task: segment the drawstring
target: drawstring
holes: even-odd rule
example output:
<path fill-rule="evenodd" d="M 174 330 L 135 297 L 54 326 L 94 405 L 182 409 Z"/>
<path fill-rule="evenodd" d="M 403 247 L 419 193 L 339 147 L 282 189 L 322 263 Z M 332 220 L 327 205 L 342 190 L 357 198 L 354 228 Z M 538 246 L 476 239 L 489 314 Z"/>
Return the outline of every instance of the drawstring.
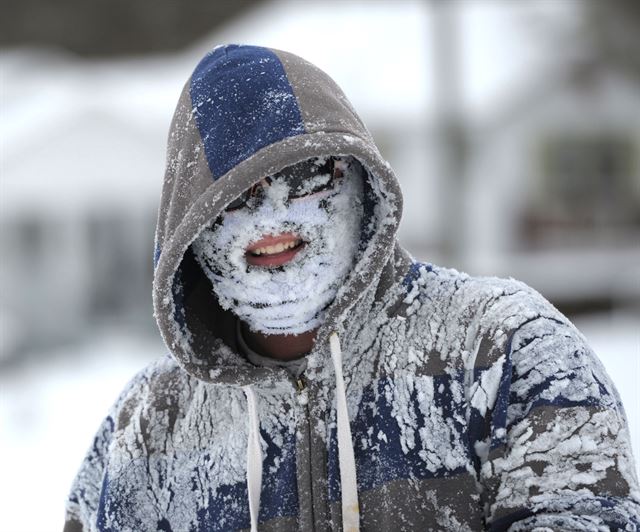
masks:
<path fill-rule="evenodd" d="M 348 414 L 345 388 L 342 367 L 342 356 L 338 334 L 334 332 L 329 337 L 331 355 L 335 373 L 336 385 L 337 415 L 337 434 L 342 501 L 342 523 L 344 532 L 359 532 L 359 510 L 357 486 L 355 460 Z M 251 532 L 257 532 L 257 527 L 260 504 L 262 477 L 262 450 L 260 442 L 259 420 L 255 393 L 251 385 L 243 386 L 247 401 L 249 417 L 249 433 L 247 449 L 247 484 L 249 500 L 251 524 Z"/>
<path fill-rule="evenodd" d="M 348 414 L 345 388 L 342 369 L 342 356 L 338 334 L 334 332 L 330 336 L 330 347 L 336 380 L 337 414 L 337 433 L 342 500 L 342 523 L 344 532 L 359 532 L 359 509 L 356 474 L 354 453 Z"/>
<path fill-rule="evenodd" d="M 251 525 L 251 532 L 257 532 L 257 527 L 260 505 L 260 501 L 262 478 L 262 450 L 260 442 L 259 421 L 255 392 L 251 386 L 248 385 L 243 387 L 247 400 L 249 415 L 249 433 L 247 449 L 247 484 L 249 500 Z"/>

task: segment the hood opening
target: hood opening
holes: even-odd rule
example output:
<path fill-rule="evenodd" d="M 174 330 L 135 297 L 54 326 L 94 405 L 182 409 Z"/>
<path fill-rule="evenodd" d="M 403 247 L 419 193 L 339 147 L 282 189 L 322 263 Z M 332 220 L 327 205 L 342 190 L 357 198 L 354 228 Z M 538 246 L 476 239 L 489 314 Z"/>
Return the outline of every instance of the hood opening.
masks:
<path fill-rule="evenodd" d="M 235 333 L 237 317 L 230 311 L 222 308 L 214 292 L 210 281 L 195 258 L 192 245 L 189 245 L 175 274 L 172 286 L 174 305 L 174 320 L 177 328 L 190 348 L 193 357 L 200 363 L 210 364 L 211 346 L 220 341 L 234 352 L 238 351 L 237 338 Z M 371 181 L 371 175 L 361 163 L 354 159 L 359 168 L 363 181 L 363 217 L 360 229 L 360 237 L 355 261 L 351 272 L 344 283 L 347 285 L 356 272 L 365 272 L 367 268 L 363 261 L 372 238 L 379 229 L 380 223 L 376 218 L 376 206 L 378 202 Z M 329 308 L 340 298 L 344 287 L 338 291 L 335 299 L 329 304 Z M 204 227 L 212 225 L 219 214 L 208 221 Z"/>

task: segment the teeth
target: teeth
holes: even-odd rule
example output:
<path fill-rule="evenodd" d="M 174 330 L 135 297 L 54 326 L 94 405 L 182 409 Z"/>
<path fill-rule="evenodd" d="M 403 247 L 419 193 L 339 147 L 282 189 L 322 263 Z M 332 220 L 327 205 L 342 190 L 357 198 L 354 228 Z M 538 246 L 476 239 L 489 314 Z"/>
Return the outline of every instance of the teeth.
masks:
<path fill-rule="evenodd" d="M 291 249 L 300 244 L 300 240 L 296 240 L 283 243 L 279 243 L 275 245 L 271 246 L 261 247 L 253 250 L 252 253 L 254 255 L 270 255 L 280 253 L 286 250 Z"/>

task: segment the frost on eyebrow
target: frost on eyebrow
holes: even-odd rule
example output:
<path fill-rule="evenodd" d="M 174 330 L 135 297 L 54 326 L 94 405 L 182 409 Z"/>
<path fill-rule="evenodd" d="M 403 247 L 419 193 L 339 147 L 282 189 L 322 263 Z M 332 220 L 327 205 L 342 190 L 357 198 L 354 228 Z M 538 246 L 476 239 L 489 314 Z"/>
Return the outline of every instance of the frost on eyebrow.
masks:
<path fill-rule="evenodd" d="M 307 194 L 312 191 L 318 187 L 327 184 L 331 180 L 332 176 L 328 173 L 315 175 L 304 181 L 303 185 L 297 190 L 294 192 L 298 195 L 303 195 Z"/>
<path fill-rule="evenodd" d="M 306 161 L 303 169 L 294 164 L 289 173 L 286 169 L 274 175 L 271 180 L 272 183 L 281 183 L 289 186 L 289 193 L 295 196 L 299 196 L 308 194 L 318 187 L 326 184 L 331 180 L 332 174 L 326 171 L 320 172 L 330 158 L 329 156 L 313 157 Z M 345 172 L 349 166 L 349 162 L 352 158 L 337 158 L 336 164 L 341 164 Z M 291 183 L 294 176 L 297 184 L 301 181 L 301 185 L 295 186 Z"/>

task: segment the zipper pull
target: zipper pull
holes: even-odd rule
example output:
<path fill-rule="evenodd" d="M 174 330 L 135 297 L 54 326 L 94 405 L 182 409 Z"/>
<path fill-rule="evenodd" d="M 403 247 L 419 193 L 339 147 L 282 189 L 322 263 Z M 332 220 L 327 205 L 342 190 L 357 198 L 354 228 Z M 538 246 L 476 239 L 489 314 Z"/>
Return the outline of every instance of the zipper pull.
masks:
<path fill-rule="evenodd" d="M 301 377 L 296 380 L 297 390 L 297 401 L 299 405 L 305 407 L 308 403 L 308 393 L 306 387 L 306 383 L 302 377 Z"/>

